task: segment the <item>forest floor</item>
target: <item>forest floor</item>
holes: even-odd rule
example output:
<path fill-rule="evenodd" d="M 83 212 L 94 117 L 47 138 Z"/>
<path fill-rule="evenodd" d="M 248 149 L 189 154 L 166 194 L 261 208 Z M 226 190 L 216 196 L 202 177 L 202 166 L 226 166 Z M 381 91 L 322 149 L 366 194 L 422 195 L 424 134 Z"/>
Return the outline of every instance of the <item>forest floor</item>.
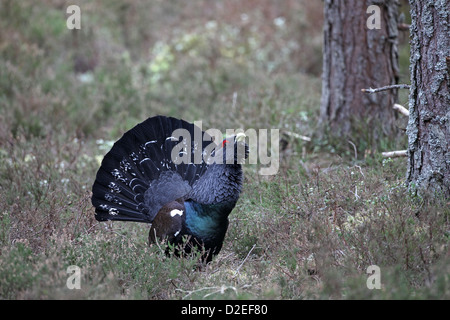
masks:
<path fill-rule="evenodd" d="M 82 28 L 75 32 L 67 29 L 65 1 L 3 1 L 0 5 L 0 271 L 0 299 L 50 298 L 113 299 L 450 299 L 449 206 L 445 201 L 429 201 L 409 193 L 404 184 L 407 167 L 406 158 L 382 158 L 381 152 L 406 148 L 405 120 L 399 116 L 397 136 L 379 138 L 375 144 L 370 144 L 370 130 L 362 124 L 360 135 L 344 138 L 316 134 L 321 87 L 322 2 L 300 1 L 245 1 L 226 0 L 218 2 L 194 0 L 187 7 L 180 1 L 161 1 L 153 5 L 146 2 L 94 1 L 79 5 L 82 11 Z M 117 222 L 98 223 L 90 201 L 92 184 L 103 156 L 124 132 L 157 113 L 192 121 L 201 120 L 204 129 L 280 129 L 280 166 L 277 174 L 269 176 L 259 174 L 262 165 L 244 165 L 245 181 L 241 197 L 230 217 L 230 223 L 222 251 L 208 266 L 198 269 L 196 258 L 172 259 L 165 257 L 159 245 L 147 246 L 149 225 Z M 79 266 L 81 279 L 79 291 L 67 287 L 68 266 Z M 403 84 L 409 80 L 407 35 L 400 48 Z M 381 289 L 371 289 L 370 266 L 379 267 Z M 401 92 L 399 104 L 407 105 L 407 94 Z M 301 140 L 298 135 L 310 137 L 310 141 Z"/>

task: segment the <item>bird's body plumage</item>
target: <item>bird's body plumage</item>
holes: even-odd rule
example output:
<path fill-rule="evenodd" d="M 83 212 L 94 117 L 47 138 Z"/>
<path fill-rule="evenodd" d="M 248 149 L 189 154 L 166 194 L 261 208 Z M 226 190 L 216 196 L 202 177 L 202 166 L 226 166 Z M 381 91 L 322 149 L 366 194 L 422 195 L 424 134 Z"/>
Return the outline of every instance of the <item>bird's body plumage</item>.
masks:
<path fill-rule="evenodd" d="M 184 243 L 184 251 L 189 253 L 193 246 L 205 250 L 204 260 L 208 261 L 220 251 L 228 225 L 228 216 L 235 206 L 240 194 L 243 176 L 240 161 L 234 156 L 236 161 L 226 162 L 233 154 L 227 156 L 227 149 L 220 144 L 214 144 L 210 155 L 206 154 L 207 147 L 212 143 L 212 138 L 197 127 L 185 121 L 169 117 L 157 116 L 148 119 L 123 135 L 105 156 L 99 169 L 93 187 L 92 202 L 96 209 L 96 219 L 100 221 L 112 220 L 151 223 L 149 238 L 151 242 L 164 239 L 175 245 Z M 194 139 L 179 139 L 176 129 L 184 129 L 188 136 L 193 137 L 201 134 L 202 139 L 198 141 Z M 225 161 L 216 163 L 210 161 L 212 154 Z M 179 161 L 182 156 L 191 156 L 189 161 Z M 234 150 L 239 142 L 234 141 Z M 245 146 L 245 157 L 248 152 Z"/>

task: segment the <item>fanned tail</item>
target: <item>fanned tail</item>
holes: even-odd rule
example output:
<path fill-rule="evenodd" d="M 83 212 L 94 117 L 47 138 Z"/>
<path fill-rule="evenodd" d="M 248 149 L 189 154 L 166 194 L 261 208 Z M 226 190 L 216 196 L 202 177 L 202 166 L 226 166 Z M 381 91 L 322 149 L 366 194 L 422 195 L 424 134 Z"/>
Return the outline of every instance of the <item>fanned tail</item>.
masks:
<path fill-rule="evenodd" d="M 144 222 L 151 223 L 163 204 L 187 195 L 195 181 L 203 174 L 207 167 L 206 162 L 194 163 L 194 156 L 200 147 L 203 153 L 205 147 L 211 143 L 210 137 L 194 125 L 183 120 L 161 116 L 157 116 L 148 119 L 127 132 L 115 143 L 110 151 L 106 154 L 98 171 L 92 190 L 92 203 L 96 209 L 96 219 L 100 221 L 113 220 Z M 172 137 L 173 132 L 177 129 L 186 129 L 191 138 L 189 142 L 184 139 L 185 146 L 190 146 L 191 163 L 172 161 L 172 151 L 176 145 L 180 150 L 178 137 Z M 189 148 L 182 148 L 178 156 L 189 154 Z M 201 144 L 194 140 L 194 134 L 200 134 Z"/>

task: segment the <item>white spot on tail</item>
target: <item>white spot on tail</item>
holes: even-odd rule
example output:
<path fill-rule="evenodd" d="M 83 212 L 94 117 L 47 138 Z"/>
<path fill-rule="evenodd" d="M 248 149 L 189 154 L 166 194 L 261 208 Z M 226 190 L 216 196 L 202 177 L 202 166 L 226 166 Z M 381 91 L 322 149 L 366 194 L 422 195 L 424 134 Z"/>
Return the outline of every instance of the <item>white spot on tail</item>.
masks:
<path fill-rule="evenodd" d="M 175 209 L 170 212 L 171 217 L 175 217 L 173 216 L 178 215 L 182 216 L 183 215 L 183 211 L 181 210 Z"/>
<path fill-rule="evenodd" d="M 116 214 L 117 216 L 119 212 L 117 208 L 116 208 L 113 207 L 109 208 L 109 214 L 115 216 Z"/>

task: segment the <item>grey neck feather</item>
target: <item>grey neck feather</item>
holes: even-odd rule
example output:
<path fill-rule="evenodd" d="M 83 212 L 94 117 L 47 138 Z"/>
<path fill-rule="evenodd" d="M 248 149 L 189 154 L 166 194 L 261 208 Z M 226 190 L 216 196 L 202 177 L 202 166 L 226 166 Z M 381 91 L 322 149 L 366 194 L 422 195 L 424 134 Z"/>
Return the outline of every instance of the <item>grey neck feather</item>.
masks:
<path fill-rule="evenodd" d="M 190 198 L 199 203 L 206 204 L 214 204 L 226 202 L 234 204 L 237 202 L 241 191 L 242 179 L 242 169 L 240 164 L 231 164 L 227 165 L 223 164 L 212 164 L 201 178 L 195 182 L 189 195 Z"/>

